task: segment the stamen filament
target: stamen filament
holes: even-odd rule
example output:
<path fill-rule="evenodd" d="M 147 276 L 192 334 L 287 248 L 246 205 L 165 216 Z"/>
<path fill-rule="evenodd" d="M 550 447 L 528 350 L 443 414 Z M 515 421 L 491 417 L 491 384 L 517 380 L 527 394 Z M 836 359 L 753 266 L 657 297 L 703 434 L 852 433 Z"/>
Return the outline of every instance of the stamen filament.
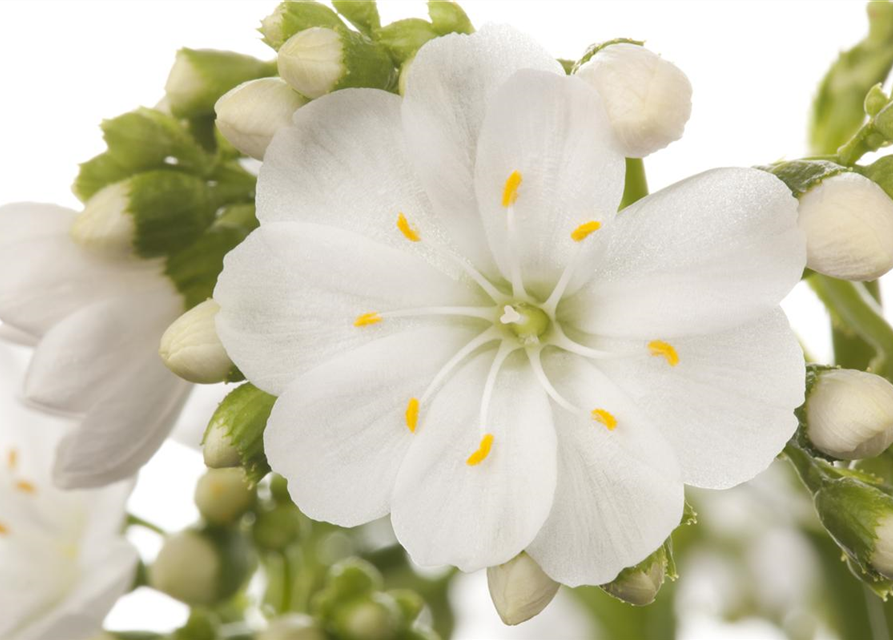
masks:
<path fill-rule="evenodd" d="M 470 341 L 464 346 L 449 360 L 445 364 L 435 376 L 419 400 L 420 405 L 424 405 L 431 397 L 446 377 L 451 373 L 453 369 L 472 353 L 485 344 L 495 340 L 500 339 L 501 335 L 495 327 L 490 327 Z"/>
<path fill-rule="evenodd" d="M 483 434 L 487 422 L 489 407 L 498 373 L 507 357 L 516 350 L 520 348 L 520 344 L 514 344 L 504 340 L 499 347 L 490 368 L 485 384 L 482 397 L 479 420 L 479 428 Z"/>
<path fill-rule="evenodd" d="M 565 267 L 559 280 L 546 302 L 542 305 L 542 309 L 549 315 L 553 315 L 568 285 L 575 270 L 582 247 L 576 245 L 573 255 Z"/>
<path fill-rule="evenodd" d="M 588 412 L 572 404 L 568 401 L 557 391 L 549 380 L 543 368 L 540 355 L 542 348 L 536 349 L 528 349 L 527 353 L 532 369 L 541 385 L 548 395 L 560 406 L 570 412 L 580 415 L 587 415 Z"/>
<path fill-rule="evenodd" d="M 553 328 L 553 334 L 550 340 L 551 345 L 581 356 L 590 359 L 613 359 L 627 357 L 634 354 L 630 353 L 606 351 L 594 349 L 580 344 L 568 338 L 556 323 Z"/>
<path fill-rule="evenodd" d="M 423 307 L 420 308 L 390 311 L 377 314 L 380 318 L 390 318 L 423 316 L 436 315 L 469 317 L 478 318 L 489 321 L 495 321 L 495 310 L 491 307 Z"/>
<path fill-rule="evenodd" d="M 462 269 L 464 270 L 466 274 L 474 280 L 477 285 L 481 287 L 489 297 L 499 304 L 509 300 L 509 297 L 502 293 L 479 272 L 471 265 L 464 260 L 447 252 L 446 254 L 449 258 Z"/>
<path fill-rule="evenodd" d="M 517 256 L 516 247 L 514 211 L 514 205 L 508 207 L 506 219 L 508 241 L 507 244 L 507 249 L 510 273 L 513 295 L 516 298 L 527 298 L 528 296 L 524 287 L 520 264 Z"/>

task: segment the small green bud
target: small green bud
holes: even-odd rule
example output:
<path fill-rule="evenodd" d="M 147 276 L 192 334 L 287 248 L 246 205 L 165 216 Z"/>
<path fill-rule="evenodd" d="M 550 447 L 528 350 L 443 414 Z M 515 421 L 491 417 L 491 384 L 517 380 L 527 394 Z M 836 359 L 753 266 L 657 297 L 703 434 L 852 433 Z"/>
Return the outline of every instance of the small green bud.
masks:
<path fill-rule="evenodd" d="M 352 87 L 365 87 L 392 90 L 396 83 L 396 71 L 386 51 L 363 34 L 346 30 L 321 27 L 314 27 L 296 33 L 283 44 L 279 51 L 278 66 L 280 76 L 294 89 L 304 96 L 313 99 L 340 89 Z"/>
<path fill-rule="evenodd" d="M 416 619 L 425 607 L 425 600 L 417 593 L 409 589 L 395 589 L 387 592 L 387 595 L 394 599 L 400 609 L 404 621 L 407 627 Z"/>
<path fill-rule="evenodd" d="M 874 128 L 883 138 L 885 143 L 893 140 L 893 106 L 888 104 L 877 113 L 873 119 L 873 124 Z"/>
<path fill-rule="evenodd" d="M 884 92 L 882 88 L 882 84 L 878 83 L 871 88 L 866 96 L 864 103 L 864 110 L 867 115 L 871 117 L 875 116 L 889 103 L 889 98 Z"/>
<path fill-rule="evenodd" d="M 337 11 L 362 33 L 371 37 L 374 31 L 380 29 L 381 25 L 379 14 L 375 0 L 333 0 L 332 4 Z"/>
<path fill-rule="evenodd" d="M 275 65 L 246 55 L 226 51 L 208 50 L 196 50 L 184 48 L 178 52 L 165 87 L 166 95 L 171 112 L 179 118 L 191 118 L 214 115 L 214 106 L 218 99 L 228 91 L 238 85 L 249 80 L 275 75 Z"/>
<path fill-rule="evenodd" d="M 449 33 L 457 33 L 470 34 L 474 32 L 474 28 L 469 18 L 462 8 L 455 2 L 451 0 L 428 0 L 428 12 L 433 27 L 436 33 L 440 35 L 445 35 Z"/>
<path fill-rule="evenodd" d="M 259 30 L 263 36 L 263 41 L 271 47 L 278 51 L 287 40 L 300 31 L 315 27 L 325 27 L 333 29 L 339 29 L 344 27 L 343 23 L 335 12 L 329 8 L 317 2 L 305 0 L 287 0 L 279 5 L 272 14 L 262 20 L 262 25 Z"/>
<path fill-rule="evenodd" d="M 248 382 L 231 391 L 217 408 L 210 421 L 202 443 L 215 443 L 215 447 L 205 450 L 205 463 L 210 467 L 229 466 L 232 456 L 231 451 L 216 448 L 220 441 L 228 442 L 238 453 L 249 482 L 255 483 L 270 471 L 263 448 L 263 433 L 276 397 L 259 390 Z M 221 460 L 214 457 L 216 453 L 224 453 Z"/>
<path fill-rule="evenodd" d="M 370 562 L 357 558 L 351 558 L 341 561 L 332 566 L 327 576 L 327 590 L 331 591 L 337 598 L 345 600 L 364 595 L 381 589 L 383 585 L 383 578 L 381 574 Z"/>
<path fill-rule="evenodd" d="M 432 24 L 422 19 L 416 18 L 409 18 L 394 22 L 380 29 L 377 33 L 377 40 L 388 52 L 396 64 L 401 64 L 414 56 L 425 43 L 435 38 L 439 35 Z"/>
<path fill-rule="evenodd" d="M 166 366 L 174 373 L 185 380 L 199 384 L 211 384 L 232 380 L 235 367 L 226 352 L 217 333 L 215 319 L 220 307 L 212 298 L 197 305 L 182 315 L 170 325 L 161 338 L 159 353 Z"/>
<path fill-rule="evenodd" d="M 243 472 L 240 468 L 223 468 L 221 469 L 210 469 L 198 480 L 195 491 L 194 498 L 195 503 L 201 515 L 208 523 L 216 525 L 225 525 L 237 522 L 255 502 L 256 494 L 253 488 L 249 487 Z"/>
<path fill-rule="evenodd" d="M 305 517 L 293 504 L 278 504 L 268 509 L 258 511 L 252 529 L 252 534 L 258 548 L 269 551 L 282 551 L 302 538 L 306 534 L 307 524 Z"/>
<path fill-rule="evenodd" d="M 396 640 L 400 626 L 400 609 L 394 600 L 385 594 L 375 593 L 367 598 L 358 598 L 338 608 L 332 621 L 332 626 L 336 636 L 343 640 Z"/>
<path fill-rule="evenodd" d="M 560 585 L 549 577 L 529 555 L 523 552 L 506 563 L 487 569 L 488 585 L 491 599 L 502 621 L 508 625 L 517 625 L 534 617 L 544 610 L 556 595 Z"/>
<path fill-rule="evenodd" d="M 327 640 L 326 636 L 319 628 L 310 616 L 303 614 L 292 613 L 273 619 L 267 628 L 257 635 L 257 640 Z"/>
<path fill-rule="evenodd" d="M 604 591 L 615 598 L 636 606 L 646 606 L 654 601 L 666 578 L 669 564 L 669 553 L 668 545 L 664 544 L 639 564 L 625 569 L 611 582 L 600 587 Z"/>

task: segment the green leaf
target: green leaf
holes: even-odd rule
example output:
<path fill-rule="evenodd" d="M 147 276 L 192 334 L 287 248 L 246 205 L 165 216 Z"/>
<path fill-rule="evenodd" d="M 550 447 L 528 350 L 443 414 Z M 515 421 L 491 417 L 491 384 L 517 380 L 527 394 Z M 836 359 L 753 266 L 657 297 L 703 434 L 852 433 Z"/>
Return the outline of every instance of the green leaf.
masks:
<path fill-rule="evenodd" d="M 398 65 L 413 57 L 419 49 L 427 42 L 435 38 L 439 35 L 432 24 L 422 19 L 416 18 L 410 18 L 394 22 L 378 30 L 375 36 L 377 42 L 381 44 L 388 52 L 394 61 Z"/>
<path fill-rule="evenodd" d="M 765 166 L 759 166 L 755 168 L 774 174 L 786 184 L 794 196 L 798 198 L 827 178 L 849 171 L 847 167 L 825 160 L 795 160 L 793 161 L 785 161 Z"/>

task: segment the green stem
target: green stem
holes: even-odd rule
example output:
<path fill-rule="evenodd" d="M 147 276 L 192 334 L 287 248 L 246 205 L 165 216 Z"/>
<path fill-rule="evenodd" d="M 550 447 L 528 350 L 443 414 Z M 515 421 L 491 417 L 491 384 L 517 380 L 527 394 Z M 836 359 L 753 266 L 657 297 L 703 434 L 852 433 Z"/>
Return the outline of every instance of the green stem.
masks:
<path fill-rule="evenodd" d="M 144 528 L 163 536 L 168 534 L 165 530 L 159 526 L 135 515 L 131 514 L 127 514 L 126 519 L 126 527 L 137 526 Z"/>
<path fill-rule="evenodd" d="M 820 462 L 816 460 L 800 446 L 792 440 L 785 446 L 784 454 L 791 463 L 804 485 L 814 494 L 823 486 L 827 479 L 827 475 L 823 470 Z"/>
<path fill-rule="evenodd" d="M 626 169 L 624 190 L 621 202 L 618 210 L 622 210 L 632 204 L 649 194 L 643 160 L 640 158 L 626 158 Z"/>
<path fill-rule="evenodd" d="M 291 610 L 294 577 L 292 574 L 292 563 L 286 552 L 280 554 L 282 565 L 282 591 L 279 609 L 279 614 L 285 614 Z"/>

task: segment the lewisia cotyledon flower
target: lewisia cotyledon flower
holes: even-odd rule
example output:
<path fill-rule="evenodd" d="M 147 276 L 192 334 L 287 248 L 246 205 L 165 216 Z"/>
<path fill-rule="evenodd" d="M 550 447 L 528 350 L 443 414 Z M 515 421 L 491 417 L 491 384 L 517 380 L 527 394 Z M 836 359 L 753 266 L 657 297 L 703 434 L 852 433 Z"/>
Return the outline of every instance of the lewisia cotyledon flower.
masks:
<path fill-rule="evenodd" d="M 560 65 L 534 43 L 511 29 L 492 26 L 470 36 L 450 35 L 423 46 L 413 62 L 404 99 L 378 90 L 342 90 L 298 109 L 293 126 L 279 130 L 267 152 L 257 188 L 260 228 L 228 257 L 216 290 L 218 333 L 235 364 L 260 388 L 279 396 L 265 432 L 266 453 L 273 469 L 287 477 L 293 499 L 309 516 L 350 527 L 390 514 L 396 535 L 417 562 L 473 569 L 502 564 L 525 549 L 551 578 L 569 585 L 606 583 L 657 548 L 681 520 L 684 484 L 722 489 L 747 480 L 769 465 L 796 427 L 793 409 L 803 402 L 804 360 L 778 303 L 799 279 L 806 257 L 794 199 L 781 181 L 754 169 L 721 169 L 695 176 L 640 201 L 616 214 L 624 184 L 624 161 L 597 92 L 581 79 L 565 76 Z"/>
<path fill-rule="evenodd" d="M 165 368 L 158 355 L 158 343 L 166 327 L 183 312 L 183 300 L 163 272 L 163 262 L 144 260 L 134 256 L 114 257 L 98 254 L 74 242 L 69 233 L 77 212 L 53 205 L 22 203 L 0 207 L 0 223 L 4 228 L 0 241 L 0 258 L 5 266 L 0 272 L 0 319 L 37 343 L 25 380 L 25 397 L 32 406 L 82 418 L 78 427 L 66 434 L 59 446 L 54 474 L 58 487 L 93 487 L 130 477 L 148 460 L 167 437 L 192 387 Z"/>
<path fill-rule="evenodd" d="M 0 576 L 0 601 L 3 611 L 0 621 L 0 637 L 7 640 L 85 640 L 99 633 L 105 616 L 114 604 L 133 584 L 138 556 L 136 551 L 122 535 L 126 501 L 132 486 L 130 482 L 117 483 L 97 490 L 64 492 L 54 488 L 51 478 L 54 450 L 67 425 L 55 419 L 29 411 L 7 393 L 0 400 Z M 10 378 L 21 375 L 20 363 L 7 346 L 0 353 L 0 379 L 9 387 Z"/>

